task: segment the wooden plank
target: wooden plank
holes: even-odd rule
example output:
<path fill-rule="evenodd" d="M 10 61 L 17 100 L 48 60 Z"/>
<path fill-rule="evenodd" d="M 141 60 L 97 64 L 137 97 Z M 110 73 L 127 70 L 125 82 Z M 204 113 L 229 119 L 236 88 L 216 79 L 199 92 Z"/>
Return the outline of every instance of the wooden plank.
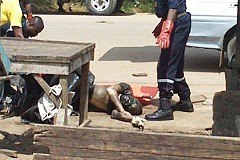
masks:
<path fill-rule="evenodd" d="M 77 152 L 72 155 L 78 156 L 82 156 L 81 154 L 75 155 L 82 150 L 86 149 L 90 151 L 92 150 L 120 152 L 129 152 L 139 154 L 143 153 L 147 153 L 157 155 L 163 155 L 182 156 L 191 157 L 206 158 L 213 157 L 211 158 L 228 159 L 239 159 L 240 155 L 239 148 L 235 151 L 231 150 L 225 150 L 225 148 L 219 149 L 215 149 L 215 146 L 210 146 L 206 149 L 204 149 L 200 146 L 196 146 L 196 145 L 192 147 L 191 143 L 184 141 L 177 141 L 177 143 L 182 143 L 177 145 L 172 142 L 168 144 L 163 144 L 160 142 L 157 144 L 146 143 L 120 142 L 112 140 L 113 141 L 96 140 L 98 139 L 89 140 L 58 138 L 41 137 L 41 142 L 46 145 L 50 148 L 51 154 L 65 156 L 69 156 L 72 154 L 71 152 Z M 63 152 L 59 152 L 59 150 L 53 150 L 54 147 L 61 148 L 69 148 L 71 149 L 70 153 Z M 210 144 L 205 144 L 208 145 Z"/>
<path fill-rule="evenodd" d="M 4 81 L 9 80 L 12 78 L 13 78 L 14 75 L 9 75 L 5 76 L 0 76 L 0 81 Z"/>
<path fill-rule="evenodd" d="M 142 153 L 136 152 L 138 153 L 130 152 L 117 151 L 107 150 L 97 150 L 85 149 L 65 148 L 62 156 L 75 157 L 89 158 L 104 159 L 116 159 L 121 160 L 125 159 L 130 160 L 132 159 L 137 160 L 141 159 L 142 160 L 157 160 L 161 159 L 168 160 L 184 160 L 188 159 L 195 160 L 202 160 L 203 158 L 190 157 L 184 155 L 184 153 L 183 153 L 179 156 L 175 156 L 171 154 L 169 155 L 165 155 L 160 153 L 163 151 L 159 150 L 159 152 L 157 152 L 161 154 L 154 154 L 147 152 L 140 152 Z M 54 157 L 56 152 L 57 153 L 62 152 L 63 148 L 61 147 L 50 147 L 52 154 Z M 212 159 L 213 158 L 204 158 L 205 159 L 204 160 L 208 159 Z M 226 158 L 221 158 L 219 159 L 223 160 Z M 213 159 L 218 159 L 219 158 L 215 158 Z"/>
<path fill-rule="evenodd" d="M 44 160 L 42 159 L 47 160 L 74 160 L 72 159 L 77 160 L 86 160 L 86 158 L 76 157 L 71 157 L 73 156 L 69 157 L 65 156 L 60 156 L 47 154 L 33 153 L 33 160 Z M 96 160 L 96 158 L 87 158 L 87 160 Z M 99 157 L 98 160 L 101 160 Z"/>
<path fill-rule="evenodd" d="M 65 127 L 60 127 L 49 125 L 43 125 L 37 124 L 35 125 L 38 131 L 41 132 L 41 130 L 46 131 L 52 131 L 47 133 L 41 134 L 35 134 L 35 136 L 50 137 L 59 137 L 66 138 L 70 137 L 76 139 L 80 138 L 81 139 L 92 139 L 96 136 L 98 140 L 110 140 L 110 142 L 113 138 L 115 141 L 123 142 L 146 143 L 158 144 L 160 139 L 161 141 L 162 142 L 167 141 L 172 139 L 172 141 L 177 140 L 182 140 L 196 142 L 202 142 L 204 143 L 209 141 L 217 143 L 230 144 L 239 146 L 240 144 L 240 138 L 236 137 L 228 137 L 210 136 L 192 135 L 168 133 L 163 133 L 141 132 L 135 132 L 121 131 L 112 129 L 90 128 L 78 128 L 69 126 Z M 125 135 L 127 134 L 131 135 L 130 137 L 126 139 L 124 135 Z M 57 133 L 62 132 L 67 133 L 65 134 L 59 134 Z M 146 139 L 145 135 L 146 136 L 150 137 Z M 142 140 L 143 139 L 146 141 L 142 142 Z M 151 141 L 154 140 L 153 142 Z"/>
<path fill-rule="evenodd" d="M 50 88 L 49 86 L 43 78 L 38 75 L 34 74 L 32 74 L 34 78 L 42 88 L 49 97 L 53 102 L 56 106 L 59 106 L 60 102 L 59 98 L 58 98 L 52 94 L 49 94 Z"/>
<path fill-rule="evenodd" d="M 59 136 L 55 136 L 54 138 L 59 140 L 60 141 L 54 145 L 62 146 L 75 147 L 79 147 L 78 144 L 83 144 L 80 146 L 85 146 L 91 143 L 100 143 L 104 141 L 105 142 L 111 142 L 122 143 L 123 145 L 128 144 L 133 144 L 133 146 L 140 146 L 144 145 L 145 147 L 142 148 L 147 148 L 147 145 L 152 144 L 148 147 L 161 145 L 162 146 L 170 146 L 183 147 L 187 147 L 191 146 L 191 148 L 195 148 L 200 149 L 198 148 L 207 149 L 212 149 L 212 148 L 221 150 L 238 151 L 240 150 L 240 146 L 236 144 L 233 144 L 227 141 L 223 142 L 217 142 L 211 139 L 207 141 L 204 139 L 200 140 L 188 139 L 183 139 L 186 137 L 182 136 L 181 135 L 181 139 L 178 137 L 173 137 L 175 136 L 170 137 L 167 135 L 162 135 L 161 138 L 161 142 L 155 142 L 156 138 L 147 134 L 144 136 L 140 137 L 138 137 L 135 135 L 132 135 L 125 133 L 125 135 L 118 135 L 121 136 L 119 138 L 105 139 L 96 135 L 94 136 L 96 137 L 90 137 L 86 138 L 86 135 L 78 135 L 84 137 L 73 138 L 68 135 L 70 137 L 66 138 L 60 138 Z M 51 139 L 52 137 L 47 137 L 35 135 L 34 137 L 35 143 L 40 142 L 45 145 L 51 145 Z M 118 140 L 121 139 L 125 138 L 126 135 L 133 136 L 133 138 L 127 138 L 130 140 Z M 65 144 L 64 141 L 65 139 L 73 143 Z M 109 136 L 108 132 L 105 136 Z M 141 138 L 140 142 L 136 141 L 138 140 Z M 66 134 L 68 134 L 65 132 L 61 132 Z M 155 136 L 158 138 L 161 136 Z M 85 145 L 85 142 L 89 142 L 87 143 Z M 176 142 L 180 142 L 178 143 L 176 145 Z M 145 136 L 148 136 L 147 139 Z M 135 140 L 135 136 L 137 140 Z M 74 142 L 71 141 L 74 140 Z"/>
<path fill-rule="evenodd" d="M 17 151 L 6 149 L 0 149 L 0 154 L 3 154 L 13 158 L 17 158 L 18 156 Z"/>
<path fill-rule="evenodd" d="M 81 82 L 79 90 L 81 89 L 80 94 L 80 105 L 79 114 L 80 112 L 79 119 L 79 125 L 85 121 L 88 117 L 87 118 L 88 112 L 88 102 L 89 86 L 88 81 L 89 67 L 89 63 L 87 63 L 83 65 L 81 71 Z"/>
<path fill-rule="evenodd" d="M 39 40 L 27 39 L 5 38 L 1 38 L 1 41 L 3 45 L 11 60 L 11 61 L 34 62 L 43 62 L 48 63 L 46 62 L 55 63 L 68 63 L 68 64 L 75 60 L 77 58 L 82 56 L 83 54 L 88 52 L 94 50 L 96 44 L 90 43 L 66 42 L 62 41 Z"/>
<path fill-rule="evenodd" d="M 74 59 L 76 60 L 72 61 L 70 68 L 70 70 L 71 72 L 75 70 L 81 66 L 85 64 L 94 59 L 94 50 L 87 50 L 86 48 L 85 52 L 82 53 L 81 57 L 75 58 Z"/>
<path fill-rule="evenodd" d="M 12 61 L 11 66 L 11 72 L 16 73 L 36 73 L 51 74 L 64 75 L 68 75 L 70 73 L 69 68 L 69 66 L 65 64 L 55 63 L 43 63 L 29 62 L 24 62 L 24 63 L 20 61 Z"/>
<path fill-rule="evenodd" d="M 62 92 L 61 96 L 62 102 L 62 106 L 61 108 L 65 110 L 64 122 L 63 125 L 67 125 L 68 123 L 68 91 L 67 84 L 68 84 L 67 80 L 67 76 L 60 76 L 59 79 L 60 83 L 62 87 Z"/>
<path fill-rule="evenodd" d="M 86 120 L 82 123 L 81 124 L 79 127 L 86 127 L 91 123 L 91 119 L 88 119 Z"/>
<path fill-rule="evenodd" d="M 117 153 L 124 152 L 124 155 L 130 152 L 136 154 L 147 153 L 151 155 L 164 155 L 180 157 L 182 156 L 189 157 L 203 158 L 205 159 L 209 158 L 222 159 L 240 159 L 240 139 L 238 138 L 217 137 L 205 136 L 192 135 L 157 133 L 131 132 L 115 130 L 100 129 L 80 128 L 71 128 L 67 127 L 55 130 L 57 128 L 52 126 L 52 130 L 43 134 L 34 135 L 35 144 L 40 144 L 48 146 L 52 154 L 64 156 L 68 156 L 72 155 L 77 156 L 83 156 L 81 151 L 88 150 L 89 152 L 96 151 L 103 152 L 107 151 L 111 151 L 115 153 L 119 156 Z M 62 148 L 64 147 L 66 151 L 67 148 L 71 149 L 71 153 L 60 152 L 58 148 Z M 44 131 L 49 130 L 45 128 Z M 58 135 L 57 133 L 63 133 Z"/>

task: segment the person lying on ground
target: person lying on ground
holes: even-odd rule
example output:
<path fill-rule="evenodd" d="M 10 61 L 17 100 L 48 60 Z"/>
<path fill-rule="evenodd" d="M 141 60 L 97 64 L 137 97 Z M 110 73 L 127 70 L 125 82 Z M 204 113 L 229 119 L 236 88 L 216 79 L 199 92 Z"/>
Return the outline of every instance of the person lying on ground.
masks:
<path fill-rule="evenodd" d="M 111 86 L 101 85 L 93 85 L 89 90 L 90 94 L 89 99 L 90 110 L 95 109 L 106 112 L 106 113 L 110 114 L 112 119 L 115 119 L 126 122 L 130 122 L 134 125 L 138 127 L 143 129 L 143 123 L 145 120 L 138 117 L 138 121 L 136 122 L 136 115 L 141 115 L 142 113 L 142 105 L 140 101 L 136 98 L 133 95 L 133 91 L 130 85 L 122 82 Z M 134 124 L 135 123 L 140 123 L 142 124 Z"/>
<path fill-rule="evenodd" d="M 38 35 L 44 28 L 44 23 L 41 17 L 37 16 L 34 16 L 32 19 L 28 20 L 23 16 L 22 19 L 22 29 L 24 38 L 34 37 Z M 10 23 L 7 23 L 1 27 L 1 36 L 4 37 L 15 37 L 13 29 L 10 25 Z"/>
<path fill-rule="evenodd" d="M 124 83 L 120 83 L 111 86 L 103 85 L 92 85 L 89 89 L 89 111 L 100 111 L 108 113 L 112 117 L 110 118 L 115 119 L 126 122 L 131 122 L 134 127 L 137 127 L 143 130 L 144 124 L 145 120 L 135 115 L 141 115 L 142 113 L 142 105 L 140 101 L 136 98 L 133 96 L 133 92 L 131 86 L 128 84 Z M 27 121 L 39 123 L 42 120 L 39 120 L 39 115 L 37 107 L 32 107 L 21 115 L 22 122 L 23 121 Z M 78 92 L 73 100 L 72 104 L 75 111 L 79 111 L 77 109 L 79 105 L 80 99 L 79 93 Z M 53 122 L 53 120 L 47 120 L 45 123 Z M 78 88 L 79 90 L 79 87 L 75 87 Z"/>

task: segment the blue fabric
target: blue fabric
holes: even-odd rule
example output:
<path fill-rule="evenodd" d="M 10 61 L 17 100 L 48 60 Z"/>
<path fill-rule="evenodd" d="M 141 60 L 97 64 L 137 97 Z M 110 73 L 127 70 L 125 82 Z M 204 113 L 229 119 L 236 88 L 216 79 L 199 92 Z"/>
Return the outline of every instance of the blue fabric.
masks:
<path fill-rule="evenodd" d="M 186 0 L 168 0 L 168 8 L 171 9 L 177 9 L 177 13 L 179 13 L 186 12 L 186 8 L 187 10 L 186 5 Z"/>
<path fill-rule="evenodd" d="M 11 63 L 9 58 L 3 47 L 1 43 L 0 44 L 0 49 L 1 57 L 1 61 L 2 65 L 0 65 L 4 67 L 0 69 L 5 73 L 1 73 L 1 75 L 8 75 L 10 71 Z"/>
<path fill-rule="evenodd" d="M 174 29 L 170 38 L 170 47 L 166 49 L 161 49 L 161 53 L 158 62 L 157 70 L 158 86 L 160 93 L 160 97 L 163 98 L 167 98 L 171 99 L 173 92 L 178 93 L 178 94 L 181 99 L 185 99 L 190 96 L 190 90 L 185 80 L 184 75 L 184 62 L 185 48 L 191 28 L 191 15 L 192 14 L 188 13 L 187 14 L 177 19 L 175 23 Z"/>
<path fill-rule="evenodd" d="M 168 0 L 155 0 L 155 14 L 156 14 L 158 18 L 163 18 L 167 17 L 168 9 Z"/>
<path fill-rule="evenodd" d="M 155 0 L 155 13 L 157 16 L 157 17 L 166 19 L 167 17 L 168 9 L 176 9 L 178 14 L 184 12 L 186 12 L 186 0 Z"/>

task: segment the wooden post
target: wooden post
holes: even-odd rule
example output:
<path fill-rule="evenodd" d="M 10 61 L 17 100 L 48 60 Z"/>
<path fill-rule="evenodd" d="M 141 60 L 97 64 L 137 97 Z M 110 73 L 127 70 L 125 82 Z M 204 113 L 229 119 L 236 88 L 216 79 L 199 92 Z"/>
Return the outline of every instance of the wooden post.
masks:
<path fill-rule="evenodd" d="M 85 120 L 87 119 L 88 109 L 88 92 L 89 94 L 88 87 L 89 89 L 88 85 L 88 81 L 89 67 L 89 62 L 85 64 L 84 64 L 81 69 L 81 87 L 79 89 L 81 88 L 80 95 L 80 110 L 79 125 L 81 125 L 84 121 Z"/>
<path fill-rule="evenodd" d="M 62 108 L 63 112 L 65 112 L 64 121 L 63 125 L 67 125 L 68 123 L 68 96 L 67 81 L 67 76 L 61 75 L 59 78 L 61 86 L 62 86 L 62 92 L 61 96 L 62 102 L 62 106 L 59 110 L 59 112 Z"/>

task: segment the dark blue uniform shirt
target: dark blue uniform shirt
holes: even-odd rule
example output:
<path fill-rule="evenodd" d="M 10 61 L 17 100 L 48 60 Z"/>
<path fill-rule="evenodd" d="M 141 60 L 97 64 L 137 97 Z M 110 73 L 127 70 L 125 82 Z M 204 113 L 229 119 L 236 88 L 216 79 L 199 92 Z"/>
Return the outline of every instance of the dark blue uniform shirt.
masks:
<path fill-rule="evenodd" d="M 187 10 L 186 5 L 186 0 L 168 0 L 168 8 L 171 9 L 176 9 L 178 14 L 184 12 L 186 12 L 186 8 Z"/>

